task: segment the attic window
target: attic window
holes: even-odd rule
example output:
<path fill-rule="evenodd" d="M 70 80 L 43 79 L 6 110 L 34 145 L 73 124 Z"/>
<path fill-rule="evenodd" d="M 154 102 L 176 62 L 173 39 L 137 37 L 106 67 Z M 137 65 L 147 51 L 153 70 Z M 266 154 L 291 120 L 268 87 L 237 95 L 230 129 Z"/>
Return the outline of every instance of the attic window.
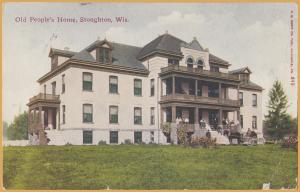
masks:
<path fill-rule="evenodd" d="M 187 65 L 187 67 L 189 67 L 193 68 L 194 61 L 192 57 L 188 57 L 186 61 Z"/>
<path fill-rule="evenodd" d="M 204 63 L 202 59 L 201 58 L 197 60 L 197 68 L 199 69 L 203 69 Z"/>
<path fill-rule="evenodd" d="M 110 63 L 111 61 L 111 56 L 110 49 L 101 47 L 101 48 L 98 49 L 98 61 L 101 63 Z"/>

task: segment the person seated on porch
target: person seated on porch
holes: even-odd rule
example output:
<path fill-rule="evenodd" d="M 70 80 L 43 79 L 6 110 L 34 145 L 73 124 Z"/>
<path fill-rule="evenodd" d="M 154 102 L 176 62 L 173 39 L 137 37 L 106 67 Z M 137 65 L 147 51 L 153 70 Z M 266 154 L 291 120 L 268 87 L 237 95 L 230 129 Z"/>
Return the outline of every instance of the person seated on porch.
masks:
<path fill-rule="evenodd" d="M 223 117 L 222 124 L 223 126 L 227 125 L 226 119 L 224 118 Z"/>
<path fill-rule="evenodd" d="M 200 128 L 204 129 L 206 126 L 206 124 L 204 120 L 202 118 L 200 121 Z"/>
<path fill-rule="evenodd" d="M 180 124 L 182 122 L 182 118 L 178 116 L 176 118 L 176 124 Z"/>
<path fill-rule="evenodd" d="M 206 137 L 209 138 L 211 138 L 211 134 L 209 129 L 206 133 Z"/>
<path fill-rule="evenodd" d="M 246 133 L 246 136 L 249 137 L 250 137 L 251 133 L 251 131 L 249 127 Z"/>
<path fill-rule="evenodd" d="M 189 119 L 186 117 L 184 120 L 185 123 L 189 123 Z"/>

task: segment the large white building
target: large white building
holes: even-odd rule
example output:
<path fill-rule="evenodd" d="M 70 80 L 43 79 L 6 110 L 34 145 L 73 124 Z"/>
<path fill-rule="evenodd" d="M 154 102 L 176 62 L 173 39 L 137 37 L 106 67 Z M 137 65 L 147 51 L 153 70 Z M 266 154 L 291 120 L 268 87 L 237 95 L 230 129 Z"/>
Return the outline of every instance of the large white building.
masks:
<path fill-rule="evenodd" d="M 78 53 L 66 50 L 51 49 L 49 55 L 51 59 L 51 70 L 39 79 L 40 93 L 30 99 L 28 104 L 29 110 L 29 137 L 32 144 L 43 144 L 63 145 L 68 143 L 77 145 L 88 144 L 96 144 L 100 141 L 104 141 L 109 144 L 118 143 L 124 143 L 126 139 L 136 143 L 144 142 L 165 144 L 176 140 L 175 126 L 179 117 L 186 121 L 186 132 L 193 134 L 202 130 L 199 126 L 200 119 L 207 123 L 206 129 L 212 128 L 222 124 L 223 118 L 241 124 L 242 132 L 246 132 L 249 128 L 262 137 L 262 88 L 250 81 L 251 70 L 247 67 L 230 71 L 228 62 L 212 54 L 208 50 L 203 48 L 195 37 L 189 44 L 167 33 L 158 37 L 143 47 L 139 47 L 111 42 L 99 39 Z M 171 134 L 162 133 L 161 128 L 166 122 L 170 122 L 172 129 Z M 217 138 L 221 136 L 211 134 Z"/>

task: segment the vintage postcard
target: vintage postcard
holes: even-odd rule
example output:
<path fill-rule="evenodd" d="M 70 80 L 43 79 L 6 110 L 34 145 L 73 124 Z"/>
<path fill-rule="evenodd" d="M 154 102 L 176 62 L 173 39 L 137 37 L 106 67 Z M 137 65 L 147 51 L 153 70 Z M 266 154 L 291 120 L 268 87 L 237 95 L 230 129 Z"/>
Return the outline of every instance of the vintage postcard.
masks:
<path fill-rule="evenodd" d="M 3 127 L 3 189 L 43 190 L 47 189 L 86 190 L 120 189 L 129 190 L 141 189 L 148 190 L 206 190 L 297 189 L 298 151 L 297 105 L 298 36 L 298 5 L 292 2 L 280 3 L 206 3 L 202 2 L 184 3 L 108 3 L 93 2 L 89 3 L 5 2 L 2 6 L 2 33 Z"/>

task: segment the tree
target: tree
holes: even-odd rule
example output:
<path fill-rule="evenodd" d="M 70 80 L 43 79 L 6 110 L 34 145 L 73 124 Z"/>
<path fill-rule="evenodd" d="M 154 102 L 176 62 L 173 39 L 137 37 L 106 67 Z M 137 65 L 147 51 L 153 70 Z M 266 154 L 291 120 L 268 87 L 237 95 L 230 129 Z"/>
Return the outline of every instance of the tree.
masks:
<path fill-rule="evenodd" d="M 292 117 L 288 114 L 286 113 L 288 106 L 288 100 L 281 83 L 277 80 L 276 80 L 272 88 L 269 92 L 268 113 L 265 117 L 266 118 L 265 125 L 266 131 L 269 136 L 273 139 L 279 139 L 288 134 L 292 132 L 293 128 L 294 121 Z"/>
<path fill-rule="evenodd" d="M 10 140 L 19 140 L 28 139 L 27 128 L 28 130 L 28 114 L 25 110 L 23 113 L 15 117 L 13 123 L 12 123 L 8 126 L 7 133 L 7 138 Z"/>
<path fill-rule="evenodd" d="M 7 135 L 8 123 L 5 121 L 3 121 L 3 139 L 6 140 L 7 139 Z"/>

